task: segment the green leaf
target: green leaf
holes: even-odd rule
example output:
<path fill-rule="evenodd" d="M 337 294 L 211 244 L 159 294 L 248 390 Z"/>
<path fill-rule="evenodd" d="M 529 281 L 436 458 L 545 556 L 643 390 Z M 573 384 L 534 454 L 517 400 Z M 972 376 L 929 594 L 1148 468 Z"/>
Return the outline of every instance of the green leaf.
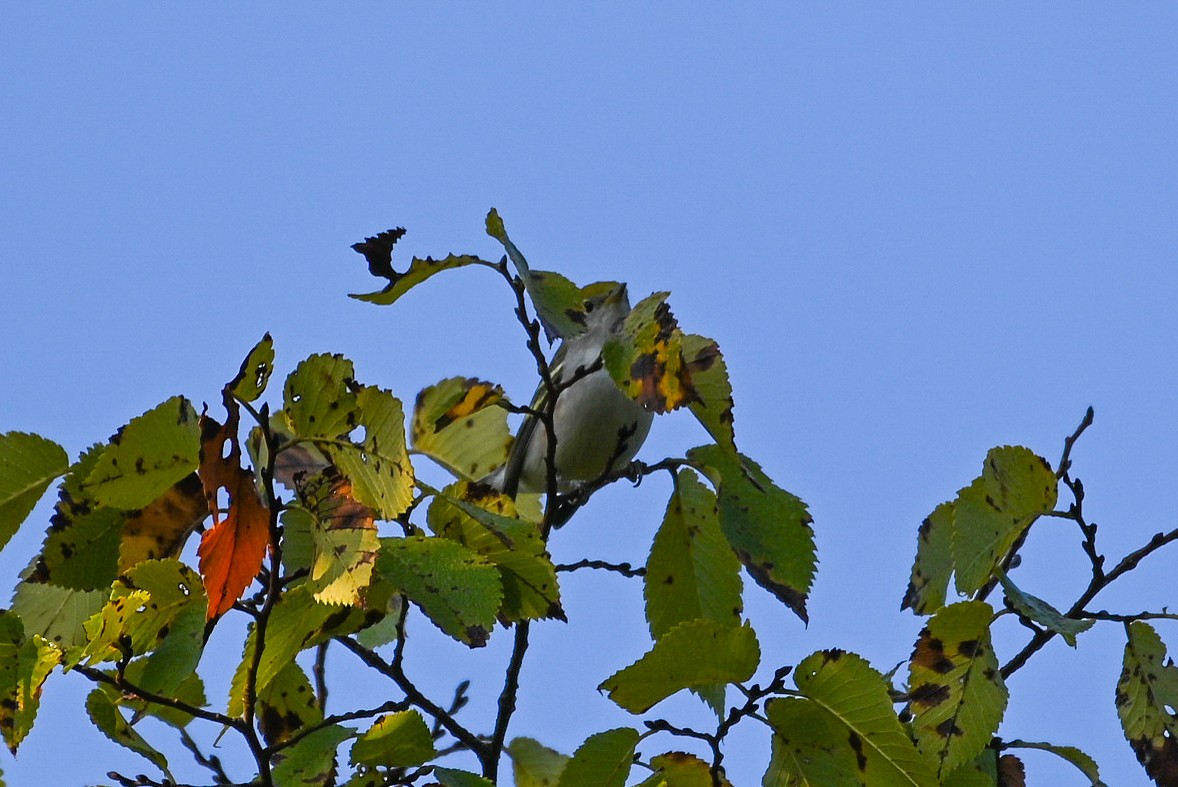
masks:
<path fill-rule="evenodd" d="M 1076 647 L 1076 636 L 1090 628 L 1095 624 L 1095 619 L 1075 619 L 1066 617 L 1046 601 L 1022 591 L 1004 574 L 999 574 L 1006 598 L 1012 608 L 1021 616 L 1027 618 L 1045 628 L 1060 635 L 1070 646 Z"/>
<path fill-rule="evenodd" d="M 861 657 L 841 650 L 828 650 L 814 653 L 802 661 L 794 672 L 795 682 L 803 696 L 820 706 L 844 728 L 844 738 L 855 751 L 858 779 L 870 787 L 900 785 L 935 787 L 938 782 L 929 764 L 916 749 L 893 710 L 886 680 Z"/>
<path fill-rule="evenodd" d="M 20 525 L 28 516 L 54 479 L 66 472 L 69 466 L 68 456 L 63 448 L 54 442 L 38 435 L 12 431 L 0 435 L 0 548 L 4 547 Z"/>
<path fill-rule="evenodd" d="M 1128 639 L 1124 654 L 1123 669 L 1117 685 L 1116 704 L 1124 733 L 1134 752 L 1149 776 L 1160 784 L 1170 782 L 1169 776 L 1178 772 L 1178 718 L 1174 711 L 1178 706 L 1178 667 L 1166 659 L 1166 647 L 1152 626 L 1142 621 L 1134 621 L 1128 625 Z"/>
<path fill-rule="evenodd" d="M 307 675 L 295 661 L 286 663 L 278 673 L 257 695 L 258 725 L 268 746 L 288 740 L 301 729 L 323 721 L 323 713 Z"/>
<path fill-rule="evenodd" d="M 648 410 L 658 413 L 670 412 L 695 400 L 696 396 L 683 355 L 683 335 L 666 302 L 669 292 L 657 292 L 640 301 L 627 316 L 620 332 L 609 339 L 602 350 L 602 357 L 606 368 L 620 389 Z"/>
<path fill-rule="evenodd" d="M 58 586 L 78 590 L 108 589 L 117 576 L 120 544 L 127 516 L 124 512 L 111 508 L 98 508 L 69 521 L 61 516 L 55 516 L 43 546 L 41 566 L 46 573 L 49 582 Z"/>
<path fill-rule="evenodd" d="M 1042 750 L 1054 754 L 1073 765 L 1085 775 L 1090 781 L 1091 787 L 1106 787 L 1100 778 L 1098 765 L 1091 757 L 1076 747 L 1062 746 L 1041 742 L 1030 742 L 1017 739 L 1005 743 L 1004 748 L 1009 750 L 1018 748 Z"/>
<path fill-rule="evenodd" d="M 378 513 L 379 518 L 390 520 L 405 512 L 412 501 L 414 474 L 405 443 L 404 418 L 401 402 L 388 391 L 365 385 L 356 396 L 359 412 L 358 425 L 365 429 L 364 440 L 355 444 L 326 444 L 323 448 L 343 475 L 351 481 L 355 498 Z"/>
<path fill-rule="evenodd" d="M 848 741 L 846 728 L 836 718 L 817 703 L 802 698 L 773 698 L 766 703 L 765 712 L 773 731 L 771 761 L 762 782 L 763 787 L 794 787 L 798 785 L 836 785 L 857 783 L 856 755 Z"/>
<path fill-rule="evenodd" d="M 506 410 L 495 405 L 503 398 L 503 391 L 499 386 L 473 378 L 452 377 L 424 389 L 416 397 L 411 432 L 412 445 L 416 451 L 433 459 L 458 477 L 473 481 L 482 478 L 496 468 L 506 463 L 511 439 Z"/>
<path fill-rule="evenodd" d="M 228 385 L 229 392 L 236 398 L 245 402 L 255 402 L 264 392 L 273 370 L 273 364 L 275 357 L 272 338 L 268 332 L 252 349 L 242 364 L 237 375 Z"/>
<path fill-rule="evenodd" d="M 684 334 L 682 341 L 682 355 L 695 397 L 689 401 L 688 407 L 717 443 L 731 451 L 736 452 L 735 444 L 732 388 L 724 358 L 714 340 L 694 334 Z"/>
<path fill-rule="evenodd" d="M 924 519 L 919 529 L 917 552 L 909 585 L 900 609 L 909 608 L 919 615 L 931 614 L 945 605 L 948 585 L 953 569 L 952 549 L 954 506 L 950 501 L 937 506 L 931 514 Z"/>
<path fill-rule="evenodd" d="M 100 686 L 117 706 L 130 708 L 136 716 L 150 715 L 175 728 L 182 729 L 195 718 L 181 710 L 141 699 L 132 694 L 126 694 L 116 687 L 104 684 Z M 168 691 L 167 695 L 195 707 L 206 707 L 207 703 L 203 682 L 198 674 L 190 672 L 179 685 Z M 145 659 L 138 659 L 127 665 L 124 674 L 129 684 L 144 688 L 151 680 L 150 676 L 144 676 L 151 661 Z M 106 673 L 113 676 L 113 670 Z"/>
<path fill-rule="evenodd" d="M 577 750 L 567 764 L 560 777 L 557 787 L 624 787 L 633 763 L 635 749 L 639 740 L 639 732 L 630 728 L 618 728 L 590 736 Z"/>
<path fill-rule="evenodd" d="M 548 618 L 564 619 L 555 569 L 537 524 L 519 518 L 515 503 L 510 497 L 495 492 L 484 486 L 458 482 L 437 493 L 428 510 L 427 522 L 435 534 L 461 543 L 484 557 L 498 568 L 503 591 L 503 602 L 498 615 L 508 621 Z"/>
<path fill-rule="evenodd" d="M 167 775 L 168 765 L 165 756 L 154 748 L 126 721 L 113 701 L 102 689 L 98 688 L 91 691 L 86 700 L 86 709 L 90 719 L 109 739 L 147 759 Z"/>
<path fill-rule="evenodd" d="M 20 618 L 12 612 L 0 610 L 0 732 L 13 755 L 32 727 L 38 710 L 42 686 L 52 669 L 61 662 L 61 653 L 44 639 L 34 635 L 27 635 Z"/>
<path fill-rule="evenodd" d="M 810 515 L 804 502 L 776 486 L 757 464 L 743 455 L 733 454 L 718 444 L 692 448 L 687 457 L 717 486 L 721 529 L 735 553 L 757 583 L 780 599 L 803 620 L 807 622 L 806 599 L 813 580 L 817 560 Z"/>
<path fill-rule="evenodd" d="M 206 609 L 204 602 L 185 605 L 172 619 L 167 633 L 160 644 L 143 661 L 144 671 L 137 685 L 154 693 L 171 696 L 194 674 L 203 652 Z"/>
<path fill-rule="evenodd" d="M 700 619 L 677 625 L 657 641 L 651 650 L 638 661 L 611 676 L 599 686 L 599 690 L 605 690 L 616 704 L 633 713 L 643 713 L 658 702 L 683 689 L 746 681 L 752 677 L 759 663 L 760 653 L 755 633 L 749 624 L 734 628 L 709 619 Z"/>
<path fill-rule="evenodd" d="M 121 658 L 125 649 L 135 655 L 145 654 L 157 649 L 165 641 L 179 617 L 189 608 L 196 608 L 202 616 L 208 605 L 200 578 L 190 567 L 174 559 L 145 561 L 135 566 L 115 582 L 109 601 L 102 610 L 85 623 L 85 628 L 90 640 L 83 654 L 91 664 Z"/>
<path fill-rule="evenodd" d="M 656 534 L 646 566 L 644 585 L 647 618 L 652 636 L 659 639 L 678 624 L 698 618 L 708 618 L 726 626 L 735 627 L 740 625 L 742 611 L 740 565 L 721 533 L 716 497 L 691 470 L 683 469 L 679 474 L 661 526 Z"/>
<path fill-rule="evenodd" d="M 376 566 L 378 572 L 407 595 L 442 630 L 459 641 L 474 647 L 485 645 L 503 597 L 502 586 L 497 568 L 480 555 L 464 546 L 445 538 L 414 537 L 381 539 L 381 547 Z"/>
<path fill-rule="evenodd" d="M 354 730 L 338 725 L 332 725 L 311 733 L 288 748 L 281 750 L 274 757 L 275 766 L 272 773 L 275 787 L 319 787 L 330 783 L 336 772 L 336 751 L 340 743 L 354 736 Z"/>
<path fill-rule="evenodd" d="M 527 737 L 514 738 L 506 749 L 512 760 L 515 787 L 554 787 L 559 783 L 560 777 L 570 758 Z"/>
<path fill-rule="evenodd" d="M 435 768 L 433 774 L 443 787 L 494 787 L 493 783 L 482 777 L 468 772 L 445 768 Z M 523 787 L 521 784 L 516 787 Z"/>
<path fill-rule="evenodd" d="M 998 752 L 991 748 L 986 748 L 973 760 L 958 767 L 948 774 L 942 781 L 942 787 L 1000 787 L 998 767 Z"/>
<path fill-rule="evenodd" d="M 1048 462 L 1024 447 L 1004 446 L 990 449 L 984 464 L 983 474 L 969 486 L 960 491 L 954 505 L 953 552 L 957 590 L 963 594 L 973 593 L 988 581 L 999 563 L 1038 516 L 1053 509 L 1057 498 L 1058 481 Z"/>
<path fill-rule="evenodd" d="M 408 710 L 381 716 L 369 730 L 362 734 L 352 746 L 350 760 L 353 765 L 396 767 L 406 767 L 424 764 L 433 758 L 436 754 L 430 730 L 421 714 L 415 710 Z"/>
<path fill-rule="evenodd" d="M 175 484 L 197 469 L 200 437 L 197 415 L 188 399 L 176 396 L 131 421 L 114 435 L 97 460 L 85 483 L 86 492 L 101 505 L 130 511 L 146 506 Z"/>
<path fill-rule="evenodd" d="M 282 562 L 284 573 L 289 576 L 301 570 L 309 574 L 315 555 L 315 545 L 311 531 L 316 527 L 313 514 L 304 508 L 287 507 L 281 511 L 281 520 L 283 528 L 282 545 Z M 294 580 L 299 583 L 304 580 Z"/>
<path fill-rule="evenodd" d="M 88 641 L 84 628 L 85 621 L 103 609 L 109 598 L 109 590 L 79 591 L 31 581 L 22 581 L 17 586 L 12 603 L 12 611 L 20 616 L 24 622 L 25 630 L 29 635 L 38 634 L 68 653 L 85 645 Z"/>
<path fill-rule="evenodd" d="M 394 272 L 394 278 L 380 291 L 364 294 L 350 294 L 351 298 L 379 305 L 390 305 L 415 286 L 441 271 L 482 263 L 478 257 L 470 255 L 451 255 L 437 261 L 431 257 L 421 258 L 414 257 L 408 269 L 402 273 Z"/>
<path fill-rule="evenodd" d="M 287 378 L 284 387 L 284 412 L 287 425 L 297 437 L 340 439 L 353 430 L 359 421 L 359 408 L 356 395 L 350 386 L 354 384 L 354 368 L 352 362 L 341 355 L 315 354 L 301 362 Z"/>
<path fill-rule="evenodd" d="M 991 641 L 989 628 L 994 616 L 993 609 L 985 602 L 965 601 L 940 609 L 919 636 L 910 665 L 909 691 L 910 707 L 914 715 L 913 726 L 919 749 L 937 766 L 938 777 L 975 758 L 988 744 L 1002 719 L 1008 697 Z"/>
<path fill-rule="evenodd" d="M 584 298 L 581 288 L 560 274 L 552 272 L 533 271 L 522 254 L 508 236 L 502 220 L 493 207 L 486 218 L 486 233 L 502 244 L 515 267 L 533 303 L 550 343 L 556 337 L 569 338 L 583 332 L 585 327 Z"/>

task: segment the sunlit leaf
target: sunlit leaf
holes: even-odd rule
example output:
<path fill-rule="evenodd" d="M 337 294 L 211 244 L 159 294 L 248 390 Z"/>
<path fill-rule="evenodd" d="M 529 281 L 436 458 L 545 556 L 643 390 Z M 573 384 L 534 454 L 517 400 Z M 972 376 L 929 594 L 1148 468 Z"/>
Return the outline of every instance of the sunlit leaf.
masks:
<path fill-rule="evenodd" d="M 136 566 L 114 583 L 109 603 L 84 625 L 90 640 L 83 654 L 91 663 L 115 660 L 126 654 L 140 655 L 156 650 L 172 631 L 178 618 L 193 606 L 203 615 L 206 603 L 199 578 L 193 570 L 175 559 L 158 561 L 146 561 Z"/>
<path fill-rule="evenodd" d="M 68 457 L 64 449 L 54 442 L 38 435 L 12 431 L 0 435 L 0 549 L 4 546 L 31 512 L 54 479 L 66 472 L 69 467 Z"/>
<path fill-rule="evenodd" d="M 554 787 L 558 784 L 561 774 L 570 758 L 530 738 L 520 737 L 514 739 L 506 748 L 511 758 L 515 787 Z"/>
<path fill-rule="evenodd" d="M 557 787 L 623 787 L 633 764 L 634 752 L 639 740 L 639 732 L 630 728 L 619 728 L 591 735 L 576 751 L 563 770 Z"/>
<path fill-rule="evenodd" d="M 226 387 L 235 398 L 245 402 L 252 402 L 258 399 L 264 392 L 272 372 L 275 355 L 271 336 L 268 332 L 251 350 L 243 362 L 237 375 Z"/>
<path fill-rule="evenodd" d="M 994 617 L 993 609 L 985 602 L 967 601 L 943 607 L 931 619 L 918 638 L 910 665 L 909 690 L 910 708 L 914 716 L 913 727 L 919 748 L 937 767 L 938 776 L 944 775 L 977 756 L 990 741 L 1002 718 L 1008 696 L 991 642 L 989 627 Z"/>
<path fill-rule="evenodd" d="M 999 781 L 998 776 L 998 752 L 991 748 L 986 748 L 974 759 L 954 769 L 943 778 L 941 787 L 1015 787 Z"/>
<path fill-rule="evenodd" d="M 1124 733 L 1138 759 L 1150 777 L 1159 785 L 1178 785 L 1178 716 L 1174 713 L 1178 706 L 1178 667 L 1166 658 L 1166 647 L 1152 626 L 1142 620 L 1128 624 L 1128 640 L 1124 651 L 1123 668 L 1116 689 L 1116 705 Z"/>
<path fill-rule="evenodd" d="M 302 361 L 287 378 L 284 387 L 284 412 L 288 428 L 298 437 L 339 439 L 349 433 L 359 423 L 359 408 L 354 391 L 354 368 L 352 362 L 340 355 L 315 354 Z"/>
<path fill-rule="evenodd" d="M 486 779 L 473 773 L 446 768 L 435 768 L 433 774 L 443 787 L 495 787 L 492 783 Z M 524 787 L 517 784 L 516 787 Z"/>
<path fill-rule="evenodd" d="M 19 617 L 12 612 L 0 610 L 0 731 L 9 750 L 15 755 L 19 745 L 31 729 L 38 710 L 42 686 L 50 671 L 61 662 L 61 653 L 44 639 L 27 633 Z"/>
<path fill-rule="evenodd" d="M 312 477 L 299 484 L 299 497 L 312 517 L 311 538 L 314 546 L 309 585 L 314 591 L 316 600 L 329 604 L 361 605 L 370 580 L 379 544 L 379 539 L 373 511 L 353 498 L 351 483 L 329 468 L 329 472 Z"/>
<path fill-rule="evenodd" d="M 358 410 L 358 425 L 364 428 L 364 439 L 358 443 L 327 443 L 321 446 L 343 475 L 351 481 L 355 498 L 375 511 L 381 519 L 393 520 L 408 508 L 412 500 L 414 474 L 405 443 L 404 417 L 400 401 L 388 391 L 365 385 L 356 395 Z"/>
<path fill-rule="evenodd" d="M 953 551 L 957 590 L 964 594 L 972 593 L 988 581 L 1001 560 L 1036 518 L 1055 507 L 1058 482 L 1049 464 L 1024 447 L 1002 446 L 990 450 L 984 463 L 983 474 L 969 486 L 960 491 L 954 504 Z"/>
<path fill-rule="evenodd" d="M 551 617 L 564 620 L 555 569 L 537 524 L 517 518 L 515 501 L 484 486 L 459 482 L 449 486 L 435 497 L 428 511 L 427 520 L 431 529 L 438 535 L 457 541 L 486 558 L 498 568 L 503 590 L 503 603 L 499 614 L 504 620 L 513 621 Z"/>
<path fill-rule="evenodd" d="M 844 728 L 843 739 L 854 752 L 858 779 L 866 785 L 910 785 L 914 787 L 936 787 L 938 782 L 930 765 L 917 750 L 895 714 L 885 679 L 858 655 L 839 650 L 818 651 L 803 660 L 794 671 L 795 682 L 802 695 L 819 706 Z"/>
<path fill-rule="evenodd" d="M 197 415 L 190 402 L 182 397 L 173 397 L 131 421 L 113 436 L 96 461 L 84 484 L 87 493 L 99 504 L 130 511 L 146 506 L 197 468 L 200 439 Z"/>
<path fill-rule="evenodd" d="M 137 695 L 126 693 L 115 687 L 104 683 L 101 687 L 116 705 L 133 710 L 136 716 L 150 715 L 177 729 L 187 726 L 195 717 L 179 709 L 141 699 Z M 166 692 L 168 696 L 194 707 L 205 707 L 207 703 L 203 682 L 198 674 L 190 672 L 178 685 Z M 143 688 L 151 682 L 151 678 L 145 674 L 150 662 L 144 659 L 138 659 L 127 665 L 123 674 L 129 684 Z M 106 674 L 114 675 L 112 670 Z"/>
<path fill-rule="evenodd" d="M 1075 619 L 1066 617 L 1049 603 L 1020 589 L 1003 573 L 999 576 L 1007 600 L 1012 608 L 1020 615 L 1059 635 L 1072 647 L 1076 647 L 1076 636 L 1090 628 L 1095 624 L 1095 619 Z"/>
<path fill-rule="evenodd" d="M 925 615 L 934 612 L 945 604 L 948 585 L 953 571 L 952 546 L 953 524 L 953 503 L 946 502 L 937 506 L 931 514 L 923 520 L 918 532 L 918 547 L 909 585 L 900 609 L 911 608 L 916 614 Z"/>
<path fill-rule="evenodd" d="M 86 709 L 90 719 L 109 739 L 149 760 L 157 767 L 166 772 L 168 767 L 166 757 L 154 748 L 128 723 L 112 700 L 101 688 L 92 690 L 86 699 Z"/>
<path fill-rule="evenodd" d="M 661 526 L 656 534 L 646 566 L 644 589 L 647 617 L 652 635 L 656 640 L 681 623 L 698 618 L 709 618 L 723 625 L 739 626 L 742 611 L 740 565 L 721 533 L 716 496 L 690 469 L 680 471 Z"/>
<path fill-rule="evenodd" d="M 376 566 L 378 572 L 407 595 L 443 631 L 458 640 L 472 646 L 485 646 L 502 600 L 502 587 L 497 568 L 478 553 L 445 537 L 381 538 L 381 547 Z"/>
<path fill-rule="evenodd" d="M 732 548 L 755 582 L 776 596 L 803 620 L 807 620 L 806 599 L 813 580 L 817 561 L 810 515 L 802 500 L 777 487 L 753 460 L 716 445 L 691 448 L 687 457 L 717 486 L 721 529 Z"/>
<path fill-rule="evenodd" d="M 614 674 L 600 685 L 619 706 L 633 713 L 643 713 L 655 704 L 681 690 L 745 681 L 751 678 L 759 664 L 760 652 L 756 636 L 750 625 L 731 627 L 709 619 L 700 619 L 680 624 L 663 635 L 640 660 Z"/>
<path fill-rule="evenodd" d="M 384 715 L 375 721 L 372 727 L 357 738 L 351 749 L 350 761 L 354 765 L 397 767 L 406 767 L 423 764 L 433 758 L 436 753 L 430 730 L 421 714 L 414 709 Z"/>
<path fill-rule="evenodd" d="M 237 437 L 238 413 L 236 401 L 226 398 L 229 416 L 224 427 L 206 415 L 201 415 L 200 477 L 215 525 L 203 533 L 198 550 L 199 565 L 209 603 L 208 619 L 223 615 L 238 600 L 260 571 L 264 557 L 270 546 L 270 512 L 258 494 L 253 474 L 240 465 L 241 453 Z M 219 510 L 218 495 L 223 489 L 229 496 L 228 512 Z"/>
<path fill-rule="evenodd" d="M 437 261 L 430 257 L 422 258 L 414 257 L 408 269 L 401 273 L 390 271 L 394 274 L 389 284 L 379 291 L 365 294 L 350 294 L 351 298 L 379 305 L 390 305 L 396 301 L 413 287 L 442 271 L 480 263 L 482 261 L 478 257 L 470 255 L 451 255 Z"/>
<path fill-rule="evenodd" d="M 416 397 L 411 434 L 414 449 L 436 461 L 460 478 L 478 480 L 506 462 L 511 438 L 505 409 L 495 406 L 504 396 L 499 386 L 473 378 L 452 377 L 424 389 Z"/>

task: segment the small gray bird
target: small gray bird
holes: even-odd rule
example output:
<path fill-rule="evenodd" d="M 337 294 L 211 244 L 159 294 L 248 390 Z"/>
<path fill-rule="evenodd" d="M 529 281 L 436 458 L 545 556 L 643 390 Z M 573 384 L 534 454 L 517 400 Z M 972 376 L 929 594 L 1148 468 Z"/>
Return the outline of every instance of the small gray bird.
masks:
<path fill-rule="evenodd" d="M 595 479 L 605 472 L 620 469 L 631 461 L 646 439 L 654 415 L 624 394 L 604 368 L 598 368 L 559 393 L 553 413 L 555 440 L 555 465 L 559 491 L 568 492 L 578 483 Z M 558 385 L 572 378 L 578 369 L 588 368 L 597 363 L 607 340 L 618 332 L 631 309 L 625 283 L 599 282 L 585 288 L 586 331 L 561 343 L 550 365 L 554 382 Z M 512 496 L 519 492 L 546 492 L 548 440 L 544 425 L 535 416 L 526 416 L 512 446 L 507 463 L 484 480 L 494 488 Z M 548 405 L 549 390 L 541 383 L 530 406 L 540 412 Z"/>

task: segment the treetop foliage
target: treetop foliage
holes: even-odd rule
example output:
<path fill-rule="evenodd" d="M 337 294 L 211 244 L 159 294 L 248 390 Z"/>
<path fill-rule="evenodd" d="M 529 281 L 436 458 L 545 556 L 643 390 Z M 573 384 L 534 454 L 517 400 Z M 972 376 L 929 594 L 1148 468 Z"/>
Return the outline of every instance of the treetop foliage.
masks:
<path fill-rule="evenodd" d="M 737 725 L 759 725 L 771 745 L 763 786 L 826 785 L 990 787 L 1024 785 L 1022 756 L 1042 750 L 1073 763 L 1083 783 L 1102 784 L 1096 763 L 1076 748 L 999 736 L 1013 673 L 1056 635 L 1075 648 L 1082 634 L 1102 620 L 1124 626 L 1127 642 L 1115 703 L 1131 747 L 1158 785 L 1178 785 L 1178 675 L 1149 619 L 1173 617 L 1165 611 L 1122 616 L 1088 609 L 1094 597 L 1178 534 L 1162 532 L 1109 568 L 1083 511 L 1084 487 L 1071 473 L 1071 448 L 1092 422 L 1092 410 L 1066 442 L 1057 467 L 1024 446 L 997 446 L 984 457 L 980 475 L 934 509 L 918 528 L 916 557 L 902 605 L 923 619 L 904 666 L 886 675 L 847 649 L 822 648 L 792 665 L 765 664 L 757 633 L 744 614 L 745 592 L 767 592 L 803 624 L 818 566 L 812 519 L 806 505 L 738 449 L 728 368 L 715 340 L 682 331 L 663 291 L 639 300 L 592 366 L 559 380 L 551 369 L 547 345 L 584 332 L 589 300 L 606 282 L 581 287 L 558 273 L 532 269 L 492 209 L 485 230 L 505 251 L 498 262 L 470 254 L 414 258 L 399 272 L 391 259 L 405 229 L 387 230 L 354 245 L 383 288 L 354 298 L 385 307 L 439 273 L 475 266 L 500 277 L 547 396 L 528 406 L 513 403 L 498 382 L 448 377 L 408 398 L 358 379 L 343 355 L 314 354 L 297 365 L 274 390 L 274 340 L 263 336 L 223 388 L 219 413 L 174 395 L 74 459 L 48 438 L 14 431 L 0 435 L 0 546 L 5 545 L 56 481 L 57 499 L 41 551 L 18 579 L 10 608 L 0 612 L 0 734 L 14 755 L 34 726 L 43 685 L 55 671 L 77 673 L 94 684 L 85 711 L 104 735 L 150 762 L 157 776 L 108 774 L 119 785 L 177 785 L 175 756 L 140 731 L 143 718 L 159 719 L 192 756 L 186 767 L 211 784 L 486 787 L 509 771 L 518 787 L 718 787 L 728 784 L 729 733 Z M 599 691 L 635 719 L 631 726 L 591 732 L 572 753 L 556 752 L 535 738 L 509 735 L 532 625 L 568 626 L 560 574 L 595 568 L 640 581 L 651 643 L 638 659 L 617 653 L 614 674 L 600 676 Z M 504 495 L 481 481 L 509 458 L 509 413 L 536 418 L 553 443 L 554 407 L 567 388 L 603 369 L 629 398 L 657 414 L 688 410 L 715 441 L 650 464 L 635 462 L 560 494 L 552 471 L 546 494 Z M 547 550 L 550 539 L 604 486 L 665 471 L 674 483 L 643 566 L 590 560 L 556 566 Z M 1093 575 L 1081 597 L 1061 607 L 1022 590 L 1019 550 L 1035 524 L 1046 517 L 1075 524 Z M 511 658 L 503 675 L 456 679 L 452 698 L 427 697 L 405 669 L 408 629 L 435 626 L 461 648 L 480 648 L 493 637 L 512 637 Z M 199 671 L 210 633 L 229 615 L 249 622 L 228 697 L 209 697 Z M 325 677 L 329 653 L 349 659 L 337 669 L 367 669 L 374 686 L 371 708 L 329 707 Z M 187 730 L 194 724 L 211 725 L 240 740 L 253 759 L 253 773 L 238 774 L 201 749 Z M 713 711 L 715 727 L 698 731 L 659 715 L 660 702 L 687 690 Z M 476 730 L 462 718 L 471 691 L 489 691 L 499 694 L 492 727 Z M 995 651 L 994 626 L 1023 626 L 1030 638 L 1014 655 Z M 454 481 L 437 489 L 417 476 L 426 459 L 452 474 Z M 181 561 L 184 546 L 199 532 L 198 566 Z"/>

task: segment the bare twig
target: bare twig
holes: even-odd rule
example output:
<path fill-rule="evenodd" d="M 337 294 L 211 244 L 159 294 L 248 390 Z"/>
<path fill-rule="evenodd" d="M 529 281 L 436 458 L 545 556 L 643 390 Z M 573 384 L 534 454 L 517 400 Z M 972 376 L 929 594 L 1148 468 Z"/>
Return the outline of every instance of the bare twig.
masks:
<path fill-rule="evenodd" d="M 630 563 L 626 562 L 616 564 L 600 560 L 583 559 L 571 564 L 556 564 L 555 569 L 559 572 L 569 572 L 587 568 L 592 569 L 597 569 L 615 572 L 627 577 L 640 577 L 645 576 L 647 570 L 643 567 L 633 567 Z"/>

